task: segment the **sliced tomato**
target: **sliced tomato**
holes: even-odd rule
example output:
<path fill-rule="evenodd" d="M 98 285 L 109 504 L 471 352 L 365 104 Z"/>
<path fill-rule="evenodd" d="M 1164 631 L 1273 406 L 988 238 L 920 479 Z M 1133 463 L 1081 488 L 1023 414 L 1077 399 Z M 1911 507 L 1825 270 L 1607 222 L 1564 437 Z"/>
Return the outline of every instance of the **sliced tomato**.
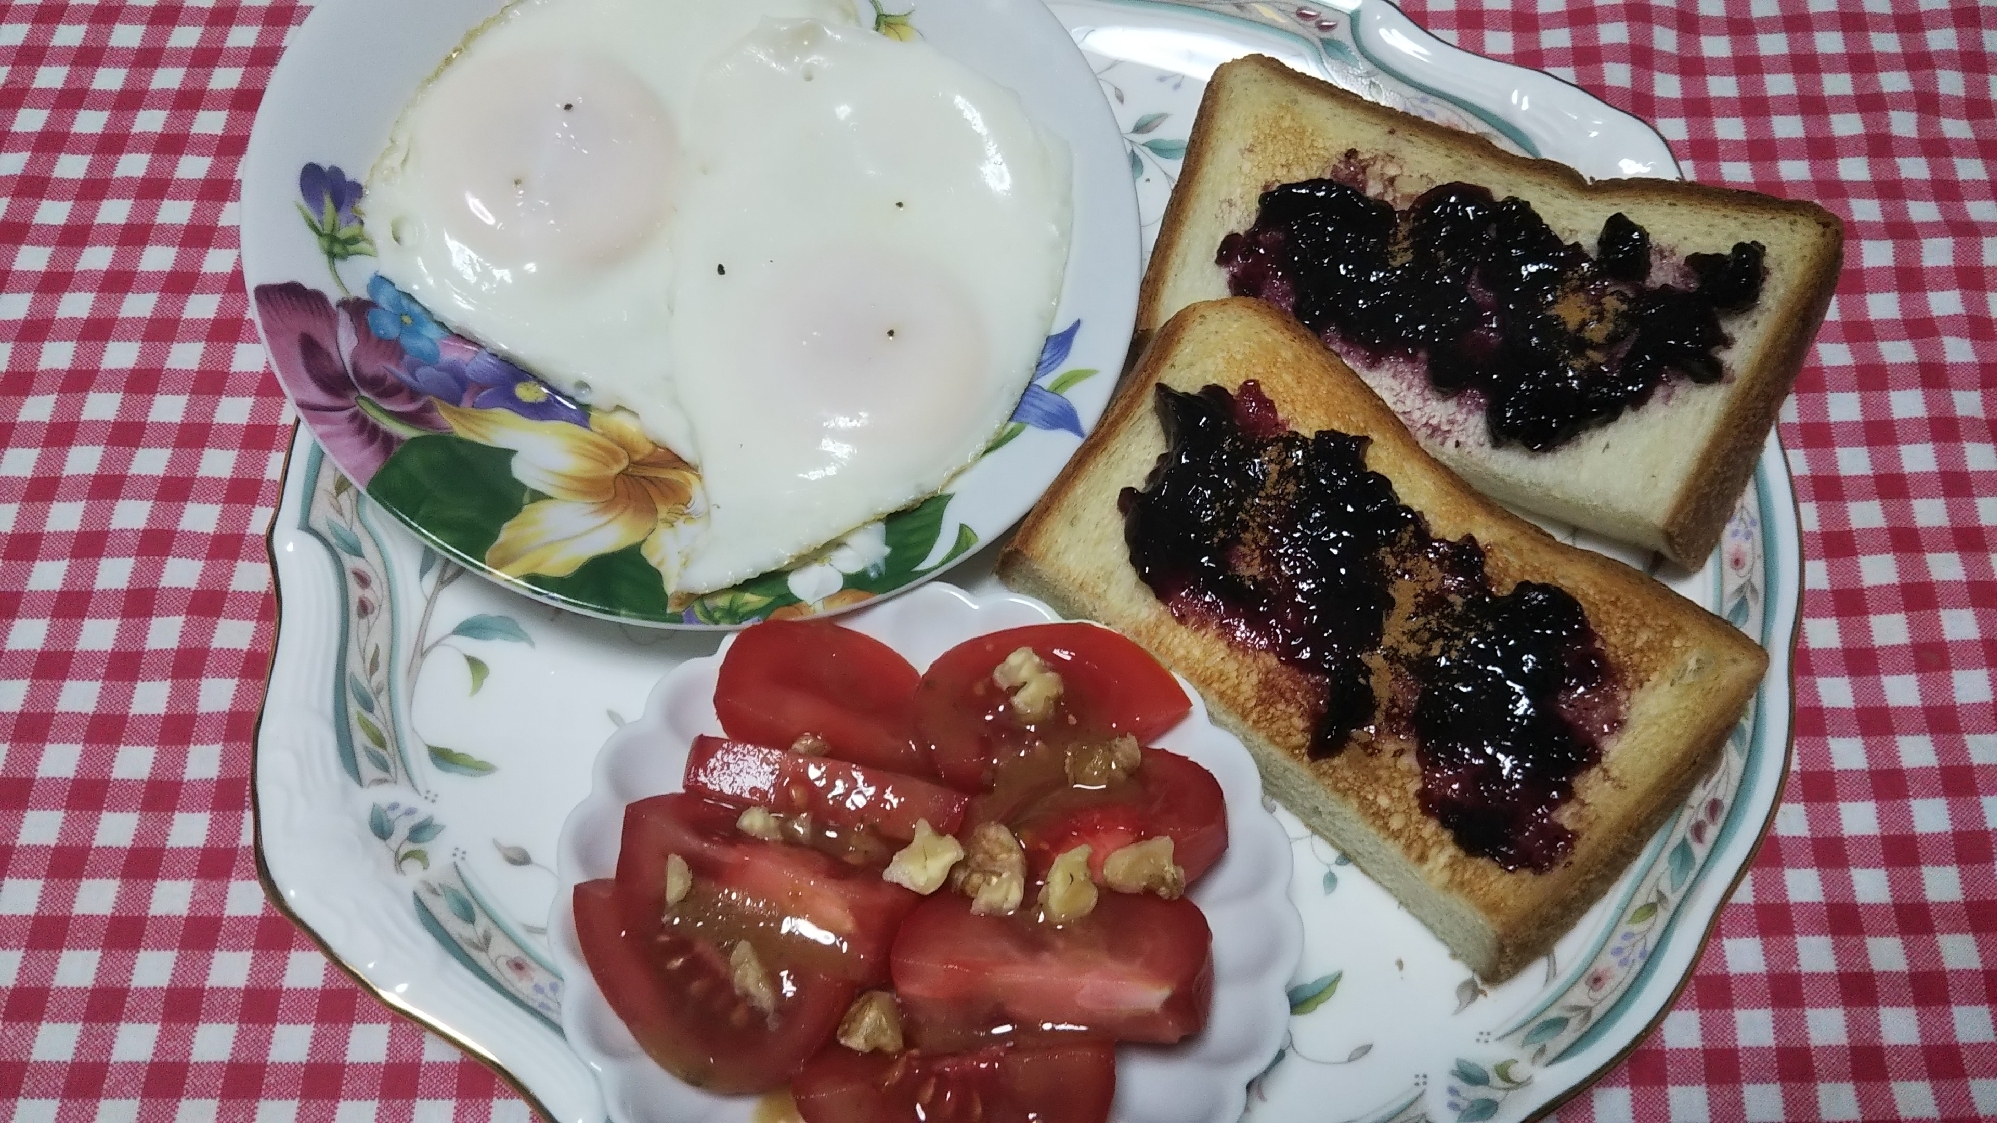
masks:
<path fill-rule="evenodd" d="M 916 732 L 929 748 L 937 774 L 953 786 L 974 792 L 989 785 L 994 763 L 1028 741 L 1129 733 L 1144 742 L 1172 728 L 1190 712 L 1191 702 L 1170 673 L 1138 645 L 1114 631 L 1086 623 L 1059 623 L 1024 627 L 979 636 L 945 652 L 922 676 L 915 703 Z M 1063 681 L 1063 691 L 1053 717 L 1032 729 L 1016 721 L 1006 693 L 992 680 L 993 671 L 1019 647 L 1031 647 Z"/>
<path fill-rule="evenodd" d="M 927 756 L 914 742 L 914 696 L 920 676 L 904 658 L 878 640 L 825 621 L 773 621 L 754 625 L 735 636 L 719 671 L 714 707 L 729 738 L 786 749 L 805 734 L 824 738 L 836 759 L 918 775 L 930 775 Z"/>
<path fill-rule="evenodd" d="M 1084 1032 L 1126 1041 L 1171 1044 L 1201 1029 L 1211 1006 L 1213 979 L 1210 930 L 1199 908 L 1189 900 L 1102 892 L 1093 911 L 1079 921 L 1057 927 L 1033 919 L 1031 904 L 1012 916 L 975 916 L 962 895 L 942 892 L 925 900 L 905 921 L 893 949 L 892 974 L 913 1042 L 925 1048 L 954 1049 L 1004 1026 L 1019 1032 Z"/>
<path fill-rule="evenodd" d="M 920 778 L 843 761 L 708 736 L 696 737 L 690 751 L 685 777 L 686 791 L 739 806 L 761 805 L 783 814 L 809 814 L 816 821 L 847 829 L 868 829 L 899 843 L 913 839 L 917 821 L 925 819 L 937 834 L 955 834 L 970 799 L 960 793 Z"/>
<path fill-rule="evenodd" d="M 727 957 L 703 942 L 631 927 L 613 881 L 606 879 L 578 884 L 572 900 L 582 954 L 600 991 L 649 1056 L 682 1080 L 717 1093 L 738 1094 L 764 1092 L 785 1082 L 830 1039 L 858 987 L 854 983 L 791 966 L 774 968 L 778 1005 L 769 1016 L 750 1007 L 733 989 Z"/>
<path fill-rule="evenodd" d="M 739 810 L 680 792 L 637 801 L 627 807 L 615 881 L 634 928 L 647 925 L 725 949 L 746 938 L 770 961 L 793 963 L 861 983 L 880 979 L 898 926 L 918 899 L 912 892 L 883 880 L 876 870 L 847 864 L 817 850 L 749 837 L 735 828 Z M 687 863 L 693 883 L 686 897 L 668 910 L 665 900 L 667 859 L 675 853 Z"/>
<path fill-rule="evenodd" d="M 833 1045 L 811 1060 L 792 1083 L 793 1096 L 804 1123 L 1105 1123 L 1115 1090 L 1115 1050 L 1110 1041 L 1077 1040 L 1046 1044 L 994 1045 L 963 1053 L 930 1054 L 912 1050 L 895 1055 L 861 1054 Z"/>
<path fill-rule="evenodd" d="M 1150 838 L 1169 837 L 1174 841 L 1174 861 L 1183 868 L 1190 884 L 1219 861 L 1228 844 L 1224 795 L 1212 773 L 1187 758 L 1160 749 L 1144 748 L 1140 767 L 1130 776 L 1101 787 L 1074 787 L 1063 782 L 1049 789 L 1011 815 L 1007 823 L 1025 848 L 1033 873 L 1042 874 L 1055 857 L 1077 845 L 1090 845 L 1092 870 L 1100 880 L 1103 860 L 1116 849 Z"/>

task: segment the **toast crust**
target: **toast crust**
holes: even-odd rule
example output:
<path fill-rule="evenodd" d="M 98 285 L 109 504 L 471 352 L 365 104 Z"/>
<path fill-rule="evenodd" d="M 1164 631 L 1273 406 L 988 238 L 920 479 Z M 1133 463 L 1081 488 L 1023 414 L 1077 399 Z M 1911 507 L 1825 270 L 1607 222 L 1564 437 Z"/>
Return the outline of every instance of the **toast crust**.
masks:
<path fill-rule="evenodd" d="M 1261 191 L 1279 184 L 1322 176 L 1342 165 L 1364 169 L 1369 192 L 1401 205 L 1440 182 L 1466 181 L 1527 199 L 1564 239 L 1590 245 L 1607 216 L 1621 210 L 1646 227 L 1667 254 L 1725 249 L 1735 241 L 1760 240 L 1770 248 L 1768 277 L 1756 308 L 1727 324 L 1736 342 L 1720 354 L 1731 375 L 1719 385 L 1697 386 L 1676 379 L 1650 403 L 1547 453 L 1492 447 L 1479 409 L 1437 397 L 1415 370 L 1361 368 L 1360 373 L 1416 431 L 1433 453 L 1493 497 L 1656 551 L 1696 569 L 1716 545 L 1828 307 L 1841 267 L 1842 223 L 1817 204 L 1674 180 L 1614 179 L 1590 182 L 1566 165 L 1507 152 L 1488 140 L 1382 106 L 1258 55 L 1220 66 L 1208 86 L 1142 287 L 1137 322 L 1139 348 L 1178 308 L 1228 294 L 1226 275 L 1213 261 L 1221 237 L 1252 224 Z"/>
<path fill-rule="evenodd" d="M 1124 631 L 1199 688 L 1216 720 L 1248 744 L 1272 793 L 1386 887 L 1486 980 L 1502 980 L 1541 955 L 1603 891 L 1712 765 L 1767 665 L 1766 653 L 1731 626 L 1619 562 L 1559 542 L 1470 488 L 1427 453 L 1379 398 L 1341 361 L 1285 313 L 1256 300 L 1233 298 L 1188 307 L 1158 332 L 1108 412 L 1000 556 L 999 576 L 1069 615 L 1092 617 Z M 1166 446 L 1153 402 L 1157 384 L 1191 391 L 1214 383 L 1232 390 L 1253 378 L 1295 431 L 1334 430 L 1371 437 L 1366 464 L 1392 480 L 1401 502 L 1423 513 L 1438 539 L 1473 535 L 1484 548 L 1491 585 L 1501 593 L 1525 578 L 1557 583 L 1582 603 L 1629 698 L 1626 719 L 1557 817 L 1576 834 L 1570 860 L 1546 873 L 1509 872 L 1487 859 L 1469 857 L 1417 803 L 1421 776 L 1409 741 L 1388 734 L 1319 762 L 1305 757 L 1313 715 L 1310 682 L 1272 655 L 1234 648 L 1216 631 L 1180 623 L 1141 582 L 1129 561 L 1117 499 L 1123 487 L 1142 486 Z"/>

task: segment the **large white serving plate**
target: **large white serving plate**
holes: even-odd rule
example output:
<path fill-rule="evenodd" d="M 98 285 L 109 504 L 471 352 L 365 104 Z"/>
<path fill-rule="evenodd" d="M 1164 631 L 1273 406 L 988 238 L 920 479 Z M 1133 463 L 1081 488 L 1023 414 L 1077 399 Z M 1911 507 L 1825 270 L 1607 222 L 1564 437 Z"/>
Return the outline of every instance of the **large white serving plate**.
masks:
<path fill-rule="evenodd" d="M 513 596 L 438 559 L 338 476 L 303 434 L 296 439 L 270 541 L 281 596 L 280 633 L 256 755 L 257 850 L 274 899 L 372 992 L 496 1068 L 551 1119 L 595 1123 L 604 1113 L 594 1082 L 557 1030 L 560 988 L 544 929 L 554 889 L 553 854 L 563 816 L 587 794 L 596 749 L 627 719 L 636 719 L 654 682 L 684 659 L 713 653 L 719 636 L 650 631 L 581 618 Z M 1515 1121 L 1542 1115 L 1614 1063 L 1664 1014 L 1770 821 L 1787 770 L 1791 660 L 1802 572 L 1793 494 L 1782 454 L 1772 437 L 1719 551 L 1699 573 L 1659 575 L 1760 640 L 1772 657 L 1763 688 L 1712 775 L 1550 957 L 1501 987 L 1483 988 L 1377 886 L 1284 813 L 1296 863 L 1290 889 L 1308 932 L 1286 1044 L 1249 1088 L 1250 1119 Z M 1222 3 L 1191 6 L 1144 0 L 1087 0 L 1053 7 L 1086 50 L 1123 131 L 1149 239 L 1170 187 L 1205 77 L 1223 59 L 1254 50 L 1597 174 L 1676 174 L 1667 149 L 1648 128 L 1555 79 L 1466 55 L 1429 37 L 1379 0 L 1338 9 Z M 975 594 L 996 592 L 988 546 L 951 575 Z"/>

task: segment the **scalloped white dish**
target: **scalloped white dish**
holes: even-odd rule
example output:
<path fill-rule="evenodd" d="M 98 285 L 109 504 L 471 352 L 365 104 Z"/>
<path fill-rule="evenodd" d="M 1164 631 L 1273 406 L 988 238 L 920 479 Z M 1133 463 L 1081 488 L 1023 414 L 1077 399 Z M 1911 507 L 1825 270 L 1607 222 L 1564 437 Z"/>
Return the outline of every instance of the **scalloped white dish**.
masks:
<path fill-rule="evenodd" d="M 719 635 L 621 627 L 528 602 L 437 558 L 334 470 L 305 433 L 297 437 L 270 538 L 280 596 L 280 635 L 255 754 L 256 847 L 275 901 L 374 994 L 491 1065 L 545 1115 L 562 1123 L 599 1123 L 606 1114 L 592 1071 L 565 1043 L 558 1018 L 564 984 L 543 926 L 555 895 L 554 846 L 564 817 L 589 791 L 596 752 L 675 665 L 714 653 Z M 1250 1086 L 1248 1119 L 1351 1122 L 1529 1120 L 1548 1112 L 1621 1059 L 1664 1015 L 1772 817 L 1787 768 L 1792 645 L 1800 602 L 1801 558 L 1792 488 L 1781 450 L 1772 437 L 1716 555 L 1696 574 L 1662 574 L 1676 590 L 1732 621 L 1770 650 L 1771 670 L 1719 767 L 1549 958 L 1498 988 L 1483 988 L 1385 893 L 1283 811 L 1293 862 L 1289 894 L 1306 919 L 1285 1042 Z M 1329 8 L 1126 0 L 1055 0 L 1054 10 L 1086 53 L 1122 136 L 1148 237 L 1161 213 L 1207 73 L 1222 59 L 1257 51 L 1428 115 L 1509 138 L 1514 146 L 1603 175 L 1632 163 L 1671 175 L 1670 152 L 1649 128 L 1556 79 L 1465 54 L 1430 37 L 1380 0 Z M 950 576 L 977 595 L 1000 592 L 985 548 Z"/>
<path fill-rule="evenodd" d="M 1206 1030 L 1177 1047 L 1119 1048 L 1117 1094 L 1112 1118 L 1120 1123 L 1229 1123 L 1243 1113 L 1246 1082 L 1264 1067 L 1283 1039 L 1290 1011 L 1285 989 L 1303 944 L 1302 922 L 1287 895 L 1291 861 L 1288 836 L 1264 804 L 1254 761 L 1237 739 L 1210 723 L 1195 691 L 1193 713 L 1152 744 L 1189 758 L 1213 772 L 1226 798 L 1229 844 L 1225 857 L 1188 892 L 1206 915 L 1214 936 L 1215 987 L 1213 1008 Z M 592 791 L 566 818 L 556 852 L 557 887 L 549 927 L 555 961 L 566 982 L 561 1019 L 569 1044 L 596 1075 L 616 1123 L 748 1123 L 756 1114 L 757 1098 L 716 1096 L 685 1085 L 649 1059 L 606 1002 L 582 959 L 568 902 L 577 883 L 614 874 L 625 805 L 682 788 L 687 751 L 696 735 L 722 733 L 712 702 L 720 660 L 734 640 L 732 636 L 715 655 L 682 663 L 654 687 L 643 714 L 611 736 L 596 761 Z M 979 634 L 1058 619 L 1038 602 L 1007 594 L 974 597 L 948 585 L 934 584 L 841 619 L 840 624 L 881 640 L 922 670 L 944 651 Z"/>

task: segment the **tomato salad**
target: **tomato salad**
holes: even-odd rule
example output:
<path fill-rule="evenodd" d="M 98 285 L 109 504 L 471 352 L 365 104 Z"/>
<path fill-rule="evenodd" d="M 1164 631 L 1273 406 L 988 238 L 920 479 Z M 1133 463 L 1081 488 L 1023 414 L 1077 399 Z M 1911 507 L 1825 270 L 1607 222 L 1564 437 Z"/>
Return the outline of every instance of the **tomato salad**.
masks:
<path fill-rule="evenodd" d="M 1115 632 L 1085 624 L 1044 624 L 983 635 L 949 650 L 921 674 L 887 645 L 829 622 L 759 623 L 736 636 L 720 667 L 714 704 L 725 736 L 695 739 L 681 791 L 628 805 L 615 877 L 578 884 L 573 905 L 582 954 L 606 999 L 653 1060 L 684 1081 L 717 1093 L 758 1093 L 788 1084 L 805 1123 L 895 1123 L 957 1119 L 1046 1123 L 1103 1123 L 1114 1095 L 1116 1042 L 1171 1045 L 1203 1029 L 1213 998 L 1211 930 L 1186 891 L 1227 848 L 1226 810 L 1217 780 L 1197 763 L 1145 744 L 1184 720 L 1192 705 L 1176 680 L 1143 650 Z"/>

